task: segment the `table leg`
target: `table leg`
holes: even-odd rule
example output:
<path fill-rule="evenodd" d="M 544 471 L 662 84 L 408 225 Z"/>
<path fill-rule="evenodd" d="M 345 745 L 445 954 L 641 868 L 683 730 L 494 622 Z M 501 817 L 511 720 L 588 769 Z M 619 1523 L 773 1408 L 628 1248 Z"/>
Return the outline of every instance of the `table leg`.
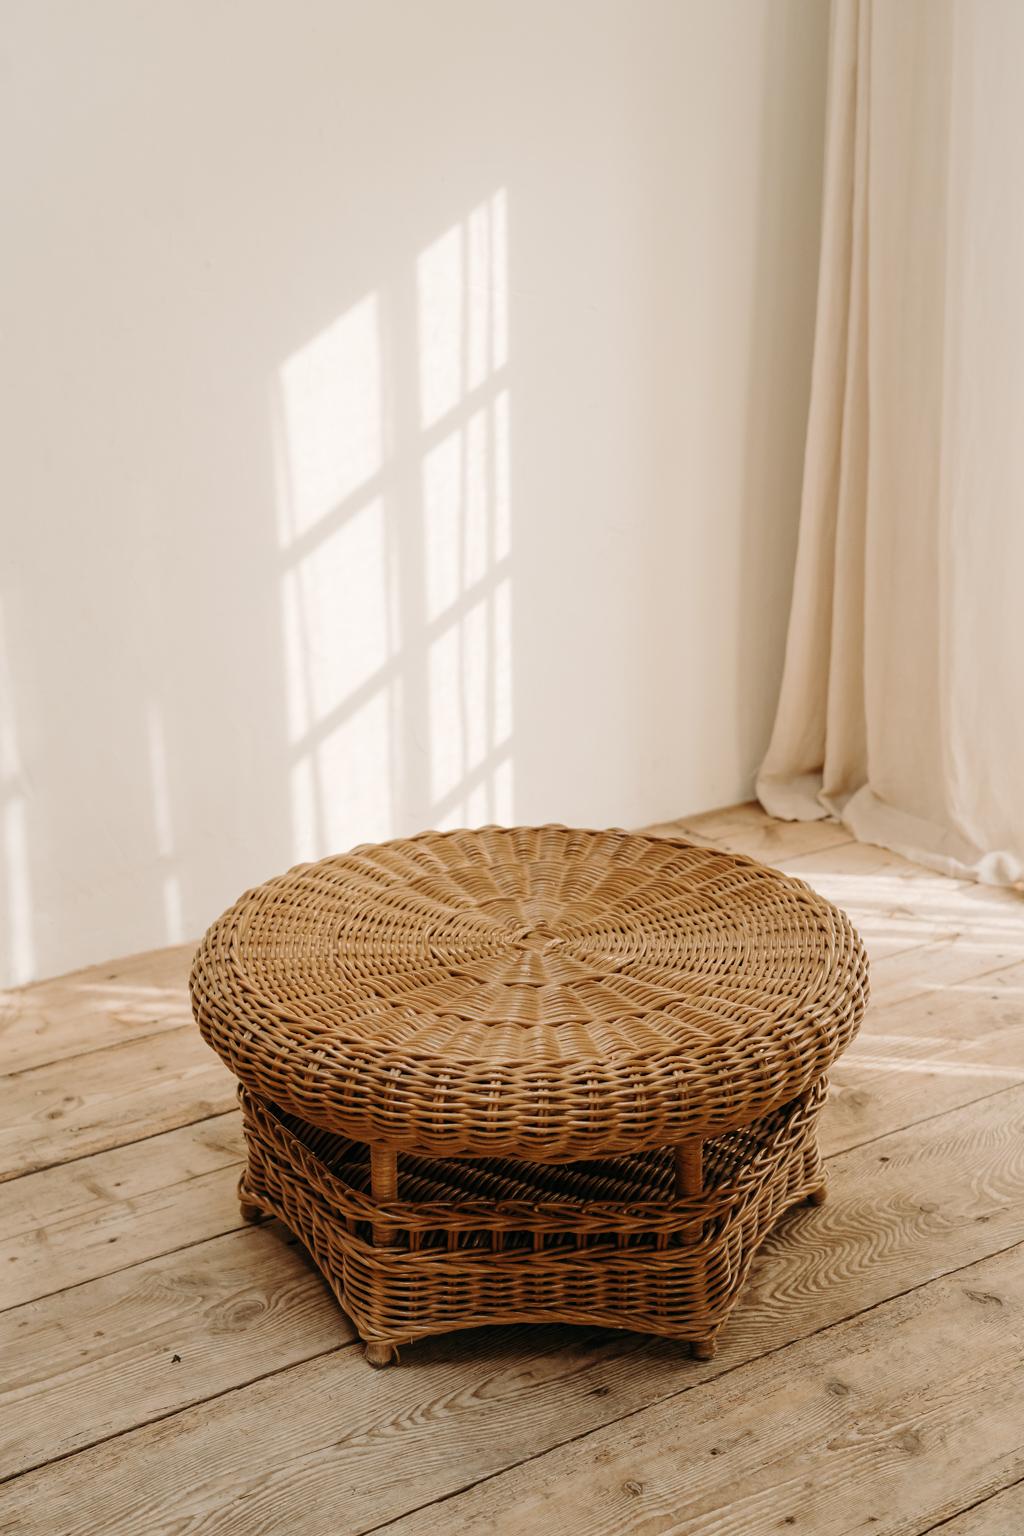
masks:
<path fill-rule="evenodd" d="M 397 1153 L 388 1149 L 371 1146 L 371 1192 L 375 1201 L 383 1203 L 396 1200 L 398 1191 L 397 1164 Z M 394 1239 L 390 1228 L 374 1225 L 373 1230 L 374 1246 L 386 1247 L 391 1245 Z"/>
<path fill-rule="evenodd" d="M 675 1146 L 675 1186 L 677 1194 L 684 1197 L 699 1196 L 703 1191 L 703 1144 L 701 1138 L 694 1138 Z M 691 1341 L 690 1350 L 693 1357 L 700 1360 L 708 1360 L 714 1356 L 716 1347 L 714 1337 L 710 1337 Z M 703 1234 L 703 1222 L 697 1222 L 681 1231 L 684 1242 L 694 1244 L 699 1242 Z"/>
<path fill-rule="evenodd" d="M 241 1217 L 244 1221 L 251 1224 L 258 1224 L 271 1219 L 269 1213 L 250 1199 L 245 1186 L 245 1177 L 244 1172 L 237 1186 Z"/>
<path fill-rule="evenodd" d="M 371 1192 L 375 1201 L 384 1202 L 395 1200 L 398 1192 L 397 1153 L 389 1149 L 371 1146 Z M 397 1355 L 397 1347 L 389 1341 L 367 1341 L 365 1348 L 365 1357 L 368 1364 L 378 1368 L 389 1365 Z M 374 1247 L 392 1246 L 395 1239 L 391 1228 L 375 1224 L 372 1229 Z"/>
<path fill-rule="evenodd" d="M 703 1143 L 699 1137 L 677 1144 L 675 1151 L 675 1183 L 676 1193 L 681 1196 L 697 1196 L 703 1192 Z M 698 1242 L 702 1234 L 702 1223 L 697 1223 L 683 1230 L 684 1241 L 691 1243 Z"/>

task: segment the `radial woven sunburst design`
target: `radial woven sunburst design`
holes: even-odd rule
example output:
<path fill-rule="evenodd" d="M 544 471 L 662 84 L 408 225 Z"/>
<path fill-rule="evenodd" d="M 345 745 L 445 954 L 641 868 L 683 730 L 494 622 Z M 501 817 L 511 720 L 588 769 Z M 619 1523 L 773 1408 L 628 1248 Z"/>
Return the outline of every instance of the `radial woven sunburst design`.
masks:
<path fill-rule="evenodd" d="M 353 1138 L 421 1152 L 512 1153 L 553 1160 L 646 1148 L 745 1123 L 811 1088 L 850 1040 L 864 1011 L 867 977 L 863 947 L 844 914 L 802 884 L 743 857 L 682 842 L 631 834 L 542 827 L 423 834 L 306 865 L 250 891 L 210 928 L 197 953 L 192 976 L 193 1007 L 204 1036 L 251 1091 L 314 1124 Z"/>

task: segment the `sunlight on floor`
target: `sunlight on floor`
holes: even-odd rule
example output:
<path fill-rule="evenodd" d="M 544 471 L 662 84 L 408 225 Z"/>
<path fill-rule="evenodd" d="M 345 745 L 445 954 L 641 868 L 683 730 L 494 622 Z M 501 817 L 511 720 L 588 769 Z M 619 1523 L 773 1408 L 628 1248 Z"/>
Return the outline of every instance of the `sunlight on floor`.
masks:
<path fill-rule="evenodd" d="M 1024 958 L 1024 925 L 1020 898 L 1011 893 L 964 883 L 907 864 L 913 873 L 850 874 L 821 867 L 806 869 L 795 859 L 790 872 L 847 911 L 876 958 L 880 947 L 886 952 L 936 939 L 962 936 L 959 943 L 975 951 L 990 951 L 1007 957 L 1007 963 L 1015 957 Z"/>
<path fill-rule="evenodd" d="M 125 1020 L 137 1021 L 159 1019 L 180 1016 L 185 1021 L 191 1020 L 192 1016 L 187 994 L 183 986 L 167 987 L 146 986 L 136 983 L 78 983 L 76 992 L 88 998 L 88 1007 Z"/>
<path fill-rule="evenodd" d="M 851 1052 L 848 1065 L 856 1070 L 962 1077 L 995 1078 L 1012 1082 L 1024 1082 L 1024 1065 L 1017 1067 L 1009 1067 L 981 1062 L 969 1062 L 922 1058 L 905 1061 L 889 1056 L 873 1056 Z"/>

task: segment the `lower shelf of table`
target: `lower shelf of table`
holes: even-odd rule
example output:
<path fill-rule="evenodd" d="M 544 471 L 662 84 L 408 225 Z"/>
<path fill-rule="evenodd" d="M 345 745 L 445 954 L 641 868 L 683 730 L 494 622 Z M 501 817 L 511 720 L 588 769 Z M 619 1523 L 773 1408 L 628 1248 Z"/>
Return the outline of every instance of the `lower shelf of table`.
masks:
<path fill-rule="evenodd" d="M 399 1158 L 397 1196 L 384 1202 L 372 1194 L 369 1148 L 296 1120 L 241 1090 L 248 1163 L 239 1190 L 247 1215 L 275 1215 L 305 1244 L 366 1343 L 372 1363 L 385 1363 L 393 1347 L 430 1334 L 489 1324 L 555 1321 L 649 1332 L 691 1342 L 703 1356 L 713 1352 L 715 1337 L 735 1303 L 757 1246 L 786 1209 L 820 1191 L 824 1183 L 814 1130 L 826 1092 L 822 1081 L 810 1093 L 753 1124 L 703 1141 L 703 1191 L 684 1200 L 675 1195 L 673 1148 L 557 1166 L 510 1159 Z"/>

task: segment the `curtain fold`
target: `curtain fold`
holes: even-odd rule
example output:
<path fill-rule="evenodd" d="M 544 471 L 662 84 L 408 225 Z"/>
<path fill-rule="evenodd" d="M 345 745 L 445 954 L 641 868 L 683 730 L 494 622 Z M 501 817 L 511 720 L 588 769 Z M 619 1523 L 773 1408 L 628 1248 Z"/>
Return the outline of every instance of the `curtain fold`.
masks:
<path fill-rule="evenodd" d="M 836 814 L 860 839 L 881 844 L 950 874 L 1006 885 L 1024 879 L 1024 98 L 1018 75 L 1024 52 L 1024 6 L 1017 0 L 834 0 L 817 319 L 798 550 L 783 680 L 774 729 L 756 790 L 767 811 L 789 820 Z"/>

